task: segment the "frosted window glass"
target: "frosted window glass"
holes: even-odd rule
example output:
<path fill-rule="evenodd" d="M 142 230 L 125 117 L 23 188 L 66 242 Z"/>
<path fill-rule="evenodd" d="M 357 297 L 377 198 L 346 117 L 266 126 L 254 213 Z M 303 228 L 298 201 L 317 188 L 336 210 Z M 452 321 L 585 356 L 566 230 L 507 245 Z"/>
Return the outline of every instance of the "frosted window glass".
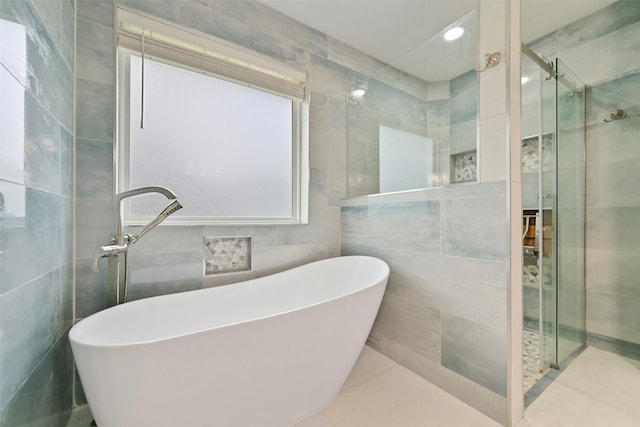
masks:
<path fill-rule="evenodd" d="M 148 186 L 166 186 L 176 193 L 184 207 L 173 216 L 188 217 L 227 217 L 292 218 L 293 174 L 292 164 L 293 104 L 289 99 L 206 75 L 145 59 L 144 94 L 144 128 L 140 129 L 141 103 L 141 58 L 131 55 L 130 59 L 129 188 Z M 132 200 L 131 211 L 134 216 L 156 216 L 159 212 L 158 202 L 146 197 Z"/>
<path fill-rule="evenodd" d="M 380 171 L 380 192 L 389 192 L 406 190 L 430 187 L 433 173 L 433 141 L 428 138 L 380 125 L 379 129 Z"/>

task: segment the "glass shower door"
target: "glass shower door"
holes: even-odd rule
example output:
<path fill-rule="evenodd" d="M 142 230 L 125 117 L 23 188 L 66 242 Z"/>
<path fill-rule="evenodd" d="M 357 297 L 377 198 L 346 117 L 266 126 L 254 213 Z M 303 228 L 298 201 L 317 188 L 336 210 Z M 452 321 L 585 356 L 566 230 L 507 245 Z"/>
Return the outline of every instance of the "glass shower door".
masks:
<path fill-rule="evenodd" d="M 541 372 L 558 364 L 557 349 L 557 266 L 557 172 L 556 161 L 557 135 L 556 128 L 557 120 L 555 79 L 549 79 L 545 71 L 541 70 L 540 85 L 540 127 L 538 137 L 539 162 L 538 183 L 538 217 L 540 226 L 536 228 L 539 272 L 539 315 L 540 357 L 539 368 Z"/>
<path fill-rule="evenodd" d="M 556 229 L 557 241 L 556 270 L 557 290 L 557 352 L 556 363 L 560 364 L 574 351 L 582 346 L 585 341 L 585 202 L 585 95 L 584 84 L 567 67 L 561 60 L 556 59 L 555 66 L 558 77 L 555 81 L 556 85 L 556 132 L 557 138 L 556 157 L 556 186 L 557 204 L 556 209 L 557 225 Z"/>
<path fill-rule="evenodd" d="M 525 362 L 528 370 L 534 360 L 537 372 L 543 372 L 550 367 L 557 368 L 574 351 L 583 345 L 585 325 L 584 249 L 585 241 L 585 98 L 584 85 L 560 60 L 546 61 L 524 46 L 523 70 L 530 82 L 523 89 L 523 210 L 524 282 L 525 340 L 533 340 L 538 348 L 525 350 Z M 535 237 L 529 232 L 531 222 L 535 224 Z"/>

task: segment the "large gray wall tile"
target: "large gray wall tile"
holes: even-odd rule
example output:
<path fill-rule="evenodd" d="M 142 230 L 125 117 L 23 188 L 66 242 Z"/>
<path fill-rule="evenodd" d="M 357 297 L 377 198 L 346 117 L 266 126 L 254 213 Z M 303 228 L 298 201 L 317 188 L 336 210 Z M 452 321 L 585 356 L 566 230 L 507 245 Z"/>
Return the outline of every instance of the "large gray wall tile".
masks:
<path fill-rule="evenodd" d="M 588 289 L 593 292 L 614 294 L 622 296 L 628 296 L 640 298 L 640 286 L 638 283 L 638 277 L 640 277 L 640 266 L 638 250 L 627 250 L 620 248 L 614 247 L 604 248 L 588 248 L 586 255 L 586 272 L 588 280 Z"/>
<path fill-rule="evenodd" d="M 76 78 L 92 81 L 105 84 L 113 84 L 114 70 L 114 42 L 113 23 L 106 25 L 84 18 L 78 16 L 77 23 L 77 32 L 83 36 L 78 38 L 77 51 L 78 58 L 76 63 L 77 71 Z"/>
<path fill-rule="evenodd" d="M 19 203 L 23 217 L 17 216 L 11 222 L 5 220 L 1 230 L 5 251 L 0 259 L 0 271 L 2 275 L 2 281 L 0 285 L 0 293 L 6 292 L 58 267 L 71 259 L 71 238 L 72 234 L 71 219 L 71 200 L 68 198 L 0 181 L 0 191 L 8 195 L 20 195 L 14 202 Z M 8 211 L 12 212 L 13 199 L 8 197 L 4 200 L 8 207 Z"/>
<path fill-rule="evenodd" d="M 442 246 L 443 254 L 473 258 L 496 260 L 503 260 L 506 256 L 506 203 L 504 197 L 494 197 L 490 198 L 473 198 L 444 201 L 441 208 L 442 222 Z"/>
<path fill-rule="evenodd" d="M 78 17 L 86 18 L 94 22 L 109 26 L 113 26 L 114 20 L 114 11 L 115 3 L 110 1 L 82 0 L 76 0 L 77 13 Z"/>
<path fill-rule="evenodd" d="M 76 177 L 78 183 L 76 191 L 76 197 L 85 199 L 87 198 L 96 199 L 111 199 L 114 193 L 113 170 L 113 143 L 106 141 L 83 139 L 77 138 L 76 143 Z"/>
<path fill-rule="evenodd" d="M 453 154 L 477 149 L 477 121 L 473 118 L 472 120 L 459 122 L 450 126 L 450 140 L 449 144 L 450 148 L 450 153 Z"/>
<path fill-rule="evenodd" d="M 342 236 L 352 243 L 383 248 L 389 248 L 411 250 L 422 252 L 440 253 L 440 208 L 438 202 L 429 201 L 418 203 L 406 203 L 370 206 L 365 211 L 360 208 L 343 208 L 342 227 Z"/>
<path fill-rule="evenodd" d="M 12 399 L 0 418 L 0 427 L 6 427 L 23 426 L 40 427 L 65 426 L 71 413 L 73 404 L 71 379 L 73 374 L 73 365 L 71 351 L 66 335 L 59 338 L 55 344 L 40 362 L 29 378 Z"/>
<path fill-rule="evenodd" d="M 76 84 L 77 97 L 76 114 L 76 137 L 80 138 L 107 141 L 112 141 L 114 133 L 114 103 L 115 89 L 113 83 L 103 83 L 82 79 L 77 79 Z"/>
<path fill-rule="evenodd" d="M 378 255 L 390 265 L 391 271 L 387 293 L 404 299 L 417 301 L 425 305 L 478 323 L 496 328 L 504 328 L 506 321 L 506 269 L 504 264 L 495 262 L 444 256 L 422 253 L 391 250 L 380 250 Z"/>
<path fill-rule="evenodd" d="M 118 3 L 124 6 L 133 8 L 137 10 L 153 16 L 157 16 L 173 22 L 177 21 L 179 13 L 179 9 L 180 3 L 173 0 L 119 0 Z"/>
<path fill-rule="evenodd" d="M 637 236 L 633 233 L 629 233 L 629 230 L 638 230 L 640 226 L 640 206 L 635 207 L 627 207 L 595 208 L 589 209 L 587 220 L 587 246 L 588 250 L 592 248 L 602 249 L 611 248 L 617 248 L 621 250 L 638 250 L 638 241 Z"/>
<path fill-rule="evenodd" d="M 640 298 L 597 292 L 593 292 L 589 290 L 587 292 L 587 332 L 639 344 L 640 344 L 640 312 Z"/>
<path fill-rule="evenodd" d="M 50 114 L 30 95 L 26 94 L 25 99 L 25 112 L 24 169 L 24 179 L 25 185 L 55 193 L 60 192 L 61 170 L 60 171 L 61 137 L 60 126 Z"/>
<path fill-rule="evenodd" d="M 580 75 L 581 80 L 588 85 L 592 85 L 638 70 L 640 66 L 640 59 L 635 55 L 625 55 L 620 52 L 636 52 L 640 47 L 640 39 L 637 35 L 640 28 L 640 21 L 602 36 L 589 42 L 562 51 L 562 58 L 569 68 Z M 592 61 L 591 52 L 598 52 L 599 58 L 597 62 Z"/>
<path fill-rule="evenodd" d="M 76 262 L 75 281 L 76 293 L 75 302 L 76 300 L 75 313 L 76 319 L 81 319 L 106 308 L 113 303 L 109 299 L 110 295 L 115 291 L 109 287 L 107 268 L 108 260 L 99 261 L 97 272 L 92 270 L 93 258 L 86 259 L 78 259 Z"/>
<path fill-rule="evenodd" d="M 589 165 L 589 178 L 587 184 L 587 203 L 590 208 L 604 208 L 640 206 L 640 190 L 637 184 L 640 180 L 640 156 L 624 161 L 611 163 Z"/>
<path fill-rule="evenodd" d="M 4 407 L 12 397 L 29 377 L 35 367 L 58 339 L 63 332 L 51 326 L 58 324 L 55 320 L 58 308 L 59 276 L 58 270 L 54 270 L 22 286 L 4 294 L 0 298 L 0 327 L 2 331 L 0 335 L 0 352 L 3 376 L 0 385 L 0 407 Z"/>
<path fill-rule="evenodd" d="M 623 0 L 615 2 L 601 10 L 562 28 L 557 32 L 561 50 L 578 45 L 586 44 L 598 38 L 640 21 L 640 10 L 635 0 Z"/>
<path fill-rule="evenodd" d="M 130 270 L 128 296 L 128 300 L 134 300 L 151 296 L 161 295 L 203 288 L 203 251 L 197 251 L 185 253 L 137 255 L 133 246 L 129 255 Z M 196 245 L 193 249 L 199 249 Z"/>
<path fill-rule="evenodd" d="M 450 99 L 439 99 L 437 100 L 431 100 L 427 101 L 427 126 L 432 127 L 438 127 L 449 126 L 450 122 Z"/>
<path fill-rule="evenodd" d="M 450 121 L 451 125 L 469 121 L 477 118 L 477 109 L 478 99 L 477 88 L 474 90 L 469 90 L 462 92 L 456 96 L 453 96 L 450 101 Z"/>
<path fill-rule="evenodd" d="M 490 328 L 450 315 L 442 315 L 442 365 L 478 383 L 500 395 L 506 397 L 507 389 L 507 344 L 505 331 Z"/>
<path fill-rule="evenodd" d="M 73 78 L 70 65 L 66 63 L 55 42 L 31 2 L 12 0 L 2 2 L 2 13 L 5 19 L 24 25 L 26 36 L 26 64 L 17 61 L 25 61 L 15 56 L 15 50 L 8 45 L 0 48 L 0 61 L 44 107 L 48 109 L 57 120 L 68 130 L 72 130 L 73 97 Z M 72 22 L 67 24 L 73 26 Z"/>
<path fill-rule="evenodd" d="M 587 127 L 587 148 L 586 159 L 588 169 L 591 165 L 600 166 L 609 164 L 611 168 L 615 168 L 615 163 L 640 158 L 640 144 L 637 144 L 636 136 L 640 130 L 640 117 L 630 117 L 621 121 L 607 123 L 601 121 Z M 596 111 L 595 115 L 602 120 L 606 117 L 610 110 L 603 108 Z"/>
<path fill-rule="evenodd" d="M 257 30 L 263 33 L 271 34 L 275 38 L 280 39 L 311 53 L 326 57 L 328 48 L 327 36 L 323 33 L 312 29 L 289 17 L 278 13 L 267 6 L 258 2 L 241 1 L 225 3 L 214 1 L 211 5 L 212 12 L 222 14 L 236 22 Z"/>
<path fill-rule="evenodd" d="M 440 359 L 441 340 L 440 327 L 440 312 L 425 305 L 420 301 L 402 299 L 387 293 L 384 298 L 373 329 L 371 333 L 375 336 L 383 336 L 417 352 L 427 358 L 439 363 Z"/>
<path fill-rule="evenodd" d="M 588 100 L 586 114 L 586 122 L 589 127 L 596 126 L 605 126 L 609 131 L 609 148 L 619 143 L 613 135 L 624 130 L 626 128 L 637 128 L 637 121 L 625 121 L 605 123 L 604 118 L 609 119 L 609 113 L 614 110 L 621 108 L 625 109 L 632 114 L 638 108 L 639 104 L 637 97 L 634 96 L 634 90 L 640 83 L 639 65 L 634 71 L 618 78 L 611 76 L 604 82 L 586 88 L 586 96 Z M 635 32 L 640 33 L 640 28 Z"/>

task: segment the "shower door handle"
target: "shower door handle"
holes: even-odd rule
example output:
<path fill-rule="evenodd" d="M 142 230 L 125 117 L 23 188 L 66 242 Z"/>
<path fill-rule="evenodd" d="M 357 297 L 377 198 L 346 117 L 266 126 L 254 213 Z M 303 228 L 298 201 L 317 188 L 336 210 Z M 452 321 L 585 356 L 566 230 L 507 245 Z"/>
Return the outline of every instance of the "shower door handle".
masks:
<path fill-rule="evenodd" d="M 551 252 L 555 253 L 557 238 L 557 217 L 556 219 L 557 211 L 557 196 L 554 194 L 543 194 L 542 199 L 552 199 L 551 212 Z M 544 248 L 544 203 L 542 203 L 542 210 L 540 213 L 541 217 L 540 222 L 541 225 L 540 230 L 541 235 L 540 236 L 541 239 L 540 252 L 544 254 L 545 253 Z"/>

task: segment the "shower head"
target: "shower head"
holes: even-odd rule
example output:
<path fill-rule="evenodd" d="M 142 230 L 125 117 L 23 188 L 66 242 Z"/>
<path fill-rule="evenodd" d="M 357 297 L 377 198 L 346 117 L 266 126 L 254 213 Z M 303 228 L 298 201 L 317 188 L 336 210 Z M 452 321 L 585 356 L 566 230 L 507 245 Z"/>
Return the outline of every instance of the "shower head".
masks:
<path fill-rule="evenodd" d="M 169 216 L 177 211 L 183 207 L 176 199 L 169 205 L 153 220 L 143 227 L 140 231 L 133 235 L 128 237 L 128 243 L 131 244 L 135 243 L 135 242 L 149 231 L 163 221 Z"/>

